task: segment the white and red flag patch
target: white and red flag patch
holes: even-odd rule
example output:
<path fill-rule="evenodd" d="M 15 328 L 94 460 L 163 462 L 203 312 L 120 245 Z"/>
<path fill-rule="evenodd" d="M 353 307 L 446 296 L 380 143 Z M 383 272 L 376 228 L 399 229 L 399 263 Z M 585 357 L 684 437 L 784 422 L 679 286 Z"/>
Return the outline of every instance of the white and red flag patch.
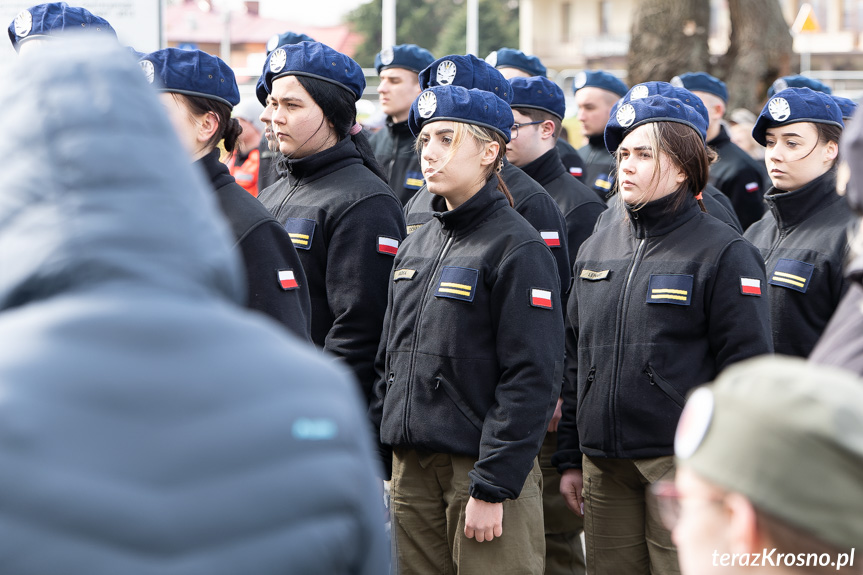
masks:
<path fill-rule="evenodd" d="M 756 182 L 751 182 L 745 185 L 745 187 L 746 191 L 751 193 L 757 191 L 760 187 L 758 183 Z"/>
<path fill-rule="evenodd" d="M 552 293 L 551 291 L 533 288 L 531 291 L 531 305 L 535 307 L 539 307 L 548 309 L 552 309 Z"/>
<path fill-rule="evenodd" d="M 577 177 L 581 177 L 583 174 L 583 169 L 580 167 L 569 167 L 569 172 L 572 176 Z"/>
<path fill-rule="evenodd" d="M 549 247 L 560 247 L 560 239 L 558 231 L 541 231 L 541 237 Z"/>
<path fill-rule="evenodd" d="M 278 278 L 280 286 L 285 290 L 289 290 L 298 288 L 298 284 L 295 278 L 294 272 L 290 269 L 286 269 L 284 270 L 278 270 Z"/>
<path fill-rule="evenodd" d="M 759 279 L 742 277 L 740 278 L 741 284 L 741 293 L 745 295 L 762 296 L 761 282 Z"/>
<path fill-rule="evenodd" d="M 382 236 L 378 236 L 378 242 L 377 251 L 380 253 L 392 255 L 396 255 L 399 245 L 399 240 L 392 238 Z"/>

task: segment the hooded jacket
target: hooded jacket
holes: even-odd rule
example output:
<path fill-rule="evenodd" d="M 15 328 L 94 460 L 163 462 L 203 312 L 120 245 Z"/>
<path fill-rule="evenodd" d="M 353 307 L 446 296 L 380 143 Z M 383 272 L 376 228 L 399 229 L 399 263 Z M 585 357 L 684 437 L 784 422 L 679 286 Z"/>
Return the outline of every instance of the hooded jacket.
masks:
<path fill-rule="evenodd" d="M 788 193 L 771 187 L 764 196 L 770 211 L 746 231 L 745 237 L 760 250 L 766 264 L 774 346 L 778 354 L 807 357 L 814 347 L 847 289 L 843 268 L 848 252 L 848 236 L 854 217 L 845 199 L 836 193 L 836 177 L 833 169 L 797 190 Z"/>
<path fill-rule="evenodd" d="M 389 558 L 369 438 L 359 396 L 349 376 L 267 318 L 241 309 L 244 280 L 232 240 L 207 183 L 191 166 L 157 99 L 135 62 L 118 46 L 63 39 L 23 54 L 0 88 L 3 170 L 8 177 L 0 185 L 0 396 L 0 570 L 7 575 L 77 574 L 104 575 L 212 575 L 304 573 L 386 573 Z"/>

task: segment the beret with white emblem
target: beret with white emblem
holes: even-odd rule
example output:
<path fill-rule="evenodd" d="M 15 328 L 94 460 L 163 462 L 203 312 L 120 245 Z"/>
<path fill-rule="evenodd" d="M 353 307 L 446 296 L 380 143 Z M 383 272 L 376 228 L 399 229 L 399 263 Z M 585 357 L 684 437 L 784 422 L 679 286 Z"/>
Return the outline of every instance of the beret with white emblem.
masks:
<path fill-rule="evenodd" d="M 622 97 L 626 93 L 628 89 L 625 83 L 615 76 L 603 70 L 586 70 L 576 75 L 573 86 L 575 92 L 583 88 L 590 87 L 600 88 Z"/>
<path fill-rule="evenodd" d="M 408 126 L 414 135 L 418 136 L 424 124 L 439 121 L 452 121 L 471 124 L 491 129 L 503 136 L 505 141 L 509 142 L 514 119 L 509 104 L 491 93 L 476 89 L 467 89 L 461 86 L 434 86 L 423 91 L 412 104 L 409 114 Z"/>
<path fill-rule="evenodd" d="M 658 95 L 679 100 L 695 109 L 698 113 L 704 117 L 706 123 L 709 124 L 709 112 L 701 99 L 684 87 L 677 86 L 672 83 L 656 81 L 650 81 L 633 86 L 621 99 L 619 105 L 650 96 Z"/>
<path fill-rule="evenodd" d="M 485 61 L 495 68 L 514 68 L 522 71 L 530 76 L 547 76 L 547 70 L 538 57 L 528 55 L 521 51 L 509 48 L 502 48 L 491 53 L 486 57 Z"/>
<path fill-rule="evenodd" d="M 844 129 L 841 109 L 830 95 L 807 88 L 788 88 L 775 94 L 765 105 L 757 119 L 752 132 L 753 137 L 761 146 L 766 146 L 766 129 L 795 123 L 806 122 L 834 125 Z"/>
<path fill-rule="evenodd" d="M 104 19 L 93 14 L 84 8 L 71 6 L 64 2 L 53 2 L 34 6 L 20 12 L 8 27 L 8 33 L 13 46 L 17 52 L 21 43 L 34 38 L 44 37 L 70 31 L 83 31 L 107 34 L 109 37 L 116 38 L 116 33 L 112 26 Z"/>
<path fill-rule="evenodd" d="M 424 90 L 430 87 L 442 85 L 455 85 L 470 89 L 476 89 L 489 92 L 509 103 L 512 101 L 512 93 L 509 81 L 497 70 L 485 61 L 471 55 L 449 55 L 434 61 L 419 74 L 420 88 Z"/>
<path fill-rule="evenodd" d="M 609 152 L 614 153 L 628 133 L 640 126 L 648 123 L 663 122 L 672 122 L 684 124 L 690 127 L 698 133 L 702 141 L 706 141 L 706 132 L 708 123 L 702 115 L 693 107 L 676 98 L 672 98 L 660 95 L 654 95 L 626 102 L 620 101 L 612 108 L 609 121 L 606 126 L 604 136 L 606 147 Z"/>
<path fill-rule="evenodd" d="M 296 44 L 279 46 L 268 55 L 264 64 L 262 76 L 263 84 L 267 93 L 272 93 L 272 84 L 274 80 L 288 75 L 316 78 L 338 86 L 353 94 L 355 100 L 360 100 L 366 85 L 362 69 L 353 59 L 321 43 L 307 41 Z"/>
<path fill-rule="evenodd" d="M 402 44 L 387 48 L 378 53 L 375 58 L 374 66 L 379 75 L 382 70 L 390 68 L 400 68 L 412 71 L 418 74 L 430 64 L 434 59 L 433 55 L 428 50 L 413 44 Z"/>
<path fill-rule="evenodd" d="M 233 70 L 221 59 L 199 50 L 184 50 L 176 48 L 167 48 L 146 55 L 138 62 L 148 79 L 159 91 L 176 93 L 207 98 L 222 102 L 233 108 L 240 100 L 239 90 Z"/>

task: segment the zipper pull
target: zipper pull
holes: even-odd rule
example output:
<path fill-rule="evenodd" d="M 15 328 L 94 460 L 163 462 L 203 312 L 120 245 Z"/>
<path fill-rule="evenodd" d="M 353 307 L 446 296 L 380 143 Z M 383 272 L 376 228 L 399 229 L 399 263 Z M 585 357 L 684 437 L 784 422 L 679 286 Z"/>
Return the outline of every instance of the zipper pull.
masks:
<path fill-rule="evenodd" d="M 393 385 L 394 381 L 394 373 L 392 372 L 391 371 L 388 377 L 387 384 L 388 388 L 389 387 Z"/>
<path fill-rule="evenodd" d="M 433 389 L 436 390 L 439 388 L 440 384 L 440 378 L 435 378 L 435 385 Z"/>
<path fill-rule="evenodd" d="M 654 376 L 652 369 L 649 366 L 645 368 L 644 373 L 649 377 L 649 381 L 650 385 L 655 385 Z"/>

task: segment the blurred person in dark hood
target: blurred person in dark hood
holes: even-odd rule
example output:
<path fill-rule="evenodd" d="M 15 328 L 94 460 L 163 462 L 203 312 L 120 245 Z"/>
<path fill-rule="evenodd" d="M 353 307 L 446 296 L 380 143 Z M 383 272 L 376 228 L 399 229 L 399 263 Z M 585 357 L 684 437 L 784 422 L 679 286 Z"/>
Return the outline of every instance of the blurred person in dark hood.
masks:
<path fill-rule="evenodd" d="M 71 39 L 47 44 L 21 58 L 4 74 L 0 96 L 4 179 L 0 189 L 0 399 L 0 568 L 5 574 L 184 575 L 307 573 L 387 573 L 388 551 L 368 432 L 357 388 L 346 371 L 295 340 L 270 319 L 242 310 L 244 275 L 230 235 L 203 175 L 192 168 L 156 96 L 134 62 L 118 45 Z M 340 473 L 320 474 L 321 465 Z"/>

